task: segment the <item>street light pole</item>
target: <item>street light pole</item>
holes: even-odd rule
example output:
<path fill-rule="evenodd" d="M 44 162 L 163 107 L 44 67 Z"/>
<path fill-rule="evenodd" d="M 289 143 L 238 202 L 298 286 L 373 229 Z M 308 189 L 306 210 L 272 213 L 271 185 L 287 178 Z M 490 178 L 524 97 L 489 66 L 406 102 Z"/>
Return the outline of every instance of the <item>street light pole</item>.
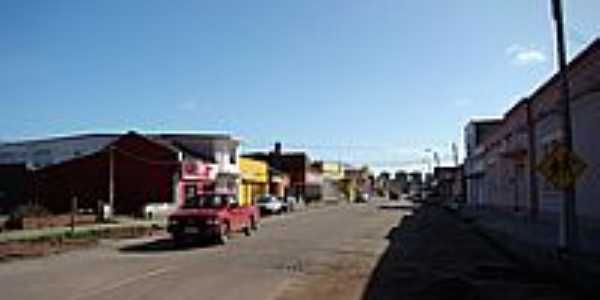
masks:
<path fill-rule="evenodd" d="M 114 146 L 110 145 L 112 146 L 109 146 L 109 201 L 110 213 L 112 216 L 112 214 L 114 210 L 114 161 Z M 105 216 L 108 217 L 113 217 L 111 216 Z"/>
<path fill-rule="evenodd" d="M 426 173 L 428 173 L 432 172 L 432 163 L 430 158 L 429 155 L 432 151 L 430 148 L 428 148 L 423 151 L 426 153 L 427 153 L 426 158 L 425 158 L 427 166 Z"/>
<path fill-rule="evenodd" d="M 557 50 L 557 56 L 559 67 L 559 73 L 561 93 L 561 108 L 563 139 L 563 143 L 570 154 L 573 148 L 570 100 L 570 88 L 567 73 L 566 50 L 564 32 L 564 26 L 562 5 L 561 0 L 552 0 L 552 5 L 553 17 L 555 22 Z M 575 187 L 572 186 L 564 189 L 564 198 L 562 202 L 559 250 L 563 252 L 567 252 L 576 251 L 578 247 L 577 232 L 577 225 L 575 205 L 576 197 Z"/>

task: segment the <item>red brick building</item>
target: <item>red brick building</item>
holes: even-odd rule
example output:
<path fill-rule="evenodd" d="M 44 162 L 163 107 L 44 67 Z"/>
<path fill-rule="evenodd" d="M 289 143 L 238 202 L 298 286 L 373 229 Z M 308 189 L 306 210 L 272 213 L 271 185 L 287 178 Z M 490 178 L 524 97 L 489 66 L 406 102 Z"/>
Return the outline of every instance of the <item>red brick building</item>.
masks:
<path fill-rule="evenodd" d="M 481 144 L 479 153 L 468 151 L 467 164 L 476 161 L 483 161 L 479 179 L 468 178 L 471 185 L 477 185 L 471 190 L 478 190 L 477 199 L 472 199 L 468 202 L 513 211 L 520 214 L 531 214 L 553 221 L 558 220 L 564 193 L 546 180 L 536 168 L 555 145 L 561 143 L 564 136 L 562 125 L 560 83 L 558 74 L 554 74 L 551 78 L 534 91 L 530 96 L 520 101 L 508 111 Z M 567 69 L 570 88 L 571 112 L 573 136 L 573 150 L 588 165 L 576 184 L 576 210 L 581 225 L 597 226 L 600 221 L 600 164 L 600 140 L 598 133 L 600 126 L 600 39 L 597 39 L 570 62 Z"/>

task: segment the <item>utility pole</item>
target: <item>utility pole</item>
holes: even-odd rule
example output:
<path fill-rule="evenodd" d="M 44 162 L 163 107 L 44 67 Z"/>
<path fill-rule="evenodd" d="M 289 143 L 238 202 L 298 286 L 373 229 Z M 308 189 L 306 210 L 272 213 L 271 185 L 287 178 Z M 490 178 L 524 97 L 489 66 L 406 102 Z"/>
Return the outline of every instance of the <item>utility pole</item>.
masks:
<path fill-rule="evenodd" d="M 429 156 L 430 153 L 432 153 L 432 150 L 429 148 L 428 148 L 423 151 L 426 153 L 425 160 L 426 165 L 427 169 L 426 168 L 425 174 L 432 172 L 432 162 L 430 157 Z"/>
<path fill-rule="evenodd" d="M 559 73 L 561 93 L 561 108 L 563 139 L 563 143 L 569 153 L 572 153 L 572 131 L 570 107 L 570 88 L 567 73 L 566 50 L 564 32 L 562 4 L 562 0 L 552 0 L 552 9 L 556 32 L 557 56 L 559 67 Z M 578 247 L 577 232 L 577 223 L 575 206 L 576 196 L 575 186 L 564 188 L 564 195 L 562 203 L 559 251 L 566 253 L 576 251 Z"/>
<path fill-rule="evenodd" d="M 536 133 L 535 123 L 531 98 L 527 98 L 526 101 L 527 114 L 528 142 L 528 146 L 529 150 L 528 154 L 529 172 L 529 193 L 530 211 L 530 215 L 531 219 L 535 220 L 538 214 L 539 208 L 538 177 L 535 170 L 537 162 Z"/>
<path fill-rule="evenodd" d="M 106 216 L 106 217 L 111 218 L 114 210 L 114 146 L 110 144 L 109 149 L 109 198 L 110 216 Z"/>
<path fill-rule="evenodd" d="M 433 157 L 434 163 L 436 167 L 440 167 L 441 166 L 441 162 L 438 152 L 434 152 L 433 155 Z"/>
<path fill-rule="evenodd" d="M 70 230 L 71 234 L 74 234 L 75 232 L 76 217 L 77 213 L 78 201 L 78 199 L 75 195 L 71 200 L 71 204 L 70 223 Z"/>
<path fill-rule="evenodd" d="M 455 167 L 458 167 L 459 163 L 458 152 L 458 148 L 456 143 L 454 142 L 453 141 L 451 146 L 453 162 Z"/>

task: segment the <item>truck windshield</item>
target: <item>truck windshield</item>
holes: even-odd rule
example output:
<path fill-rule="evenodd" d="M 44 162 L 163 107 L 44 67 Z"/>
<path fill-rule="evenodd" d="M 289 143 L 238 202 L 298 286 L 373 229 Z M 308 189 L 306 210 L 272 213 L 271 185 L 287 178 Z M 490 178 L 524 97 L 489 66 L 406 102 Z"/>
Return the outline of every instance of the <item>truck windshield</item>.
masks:
<path fill-rule="evenodd" d="M 226 205 L 228 200 L 226 195 L 198 195 L 198 196 L 187 198 L 183 206 L 185 208 L 215 208 L 222 207 Z"/>

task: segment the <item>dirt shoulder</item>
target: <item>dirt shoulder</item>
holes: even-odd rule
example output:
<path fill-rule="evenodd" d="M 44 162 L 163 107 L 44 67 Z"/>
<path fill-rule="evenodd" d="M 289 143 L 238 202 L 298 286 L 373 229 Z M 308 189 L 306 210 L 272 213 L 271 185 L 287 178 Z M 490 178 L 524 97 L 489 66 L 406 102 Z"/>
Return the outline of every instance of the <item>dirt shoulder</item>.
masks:
<path fill-rule="evenodd" d="M 35 232 L 34 236 L 25 234 L 20 238 L 13 238 L 0 241 L 0 262 L 6 262 L 21 259 L 41 257 L 49 255 L 63 253 L 75 250 L 88 248 L 97 245 L 100 239 L 117 239 L 139 237 L 149 235 L 157 232 L 152 226 L 130 225 L 124 225 L 118 226 L 103 227 L 93 228 L 81 228 L 77 231 L 73 233 L 65 231 L 49 229 L 45 235 L 43 231 Z"/>

